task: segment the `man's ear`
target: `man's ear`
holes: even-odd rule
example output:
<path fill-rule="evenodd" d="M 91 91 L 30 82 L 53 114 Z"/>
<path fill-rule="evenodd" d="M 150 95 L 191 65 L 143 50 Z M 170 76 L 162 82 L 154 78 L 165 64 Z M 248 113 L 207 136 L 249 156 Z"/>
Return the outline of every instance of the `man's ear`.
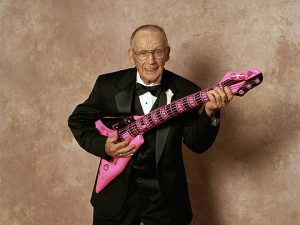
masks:
<path fill-rule="evenodd" d="M 130 63 L 133 65 L 135 65 L 133 57 L 134 57 L 133 54 L 134 54 L 132 49 L 129 49 L 128 51 L 128 55 Z"/>
<path fill-rule="evenodd" d="M 166 63 L 168 61 L 170 57 L 169 58 L 170 54 L 170 49 L 169 45 L 166 49 Z"/>

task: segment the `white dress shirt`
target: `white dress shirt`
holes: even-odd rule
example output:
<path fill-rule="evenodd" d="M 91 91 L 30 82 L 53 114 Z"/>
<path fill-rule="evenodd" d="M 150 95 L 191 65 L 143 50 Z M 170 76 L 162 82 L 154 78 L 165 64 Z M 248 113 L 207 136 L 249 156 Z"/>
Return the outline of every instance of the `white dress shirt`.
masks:
<path fill-rule="evenodd" d="M 150 92 L 146 92 L 145 94 L 139 96 L 139 98 L 144 114 L 148 114 L 151 110 L 151 109 L 155 102 L 157 98 L 157 97 L 152 95 Z M 156 82 L 149 84 L 148 85 L 144 83 L 140 76 L 140 75 L 137 71 L 137 83 L 141 84 L 145 86 L 151 86 L 160 85 L 161 81 L 161 75 Z"/>
<path fill-rule="evenodd" d="M 139 98 L 144 114 L 148 114 L 151 110 L 151 109 L 155 102 L 157 98 L 157 97 L 152 95 L 150 92 L 146 92 L 145 94 L 139 96 Z M 145 86 L 151 86 L 160 85 L 161 83 L 161 75 L 155 83 L 148 84 L 148 85 L 144 83 L 142 79 L 141 79 L 139 74 L 137 71 L 137 83 L 141 84 Z M 219 117 L 217 116 L 212 116 L 211 118 L 207 118 L 209 119 L 212 126 L 218 126 L 220 121 Z"/>

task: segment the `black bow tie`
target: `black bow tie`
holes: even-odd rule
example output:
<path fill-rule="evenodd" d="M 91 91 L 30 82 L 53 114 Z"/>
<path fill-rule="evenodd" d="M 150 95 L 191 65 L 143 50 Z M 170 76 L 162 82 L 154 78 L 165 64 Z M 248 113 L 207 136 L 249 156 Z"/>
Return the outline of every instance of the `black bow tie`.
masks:
<path fill-rule="evenodd" d="M 154 96 L 158 97 L 161 91 L 161 87 L 160 85 L 150 86 L 145 86 L 141 84 L 137 83 L 136 86 L 136 93 L 138 96 L 142 95 L 147 92 L 149 92 Z"/>

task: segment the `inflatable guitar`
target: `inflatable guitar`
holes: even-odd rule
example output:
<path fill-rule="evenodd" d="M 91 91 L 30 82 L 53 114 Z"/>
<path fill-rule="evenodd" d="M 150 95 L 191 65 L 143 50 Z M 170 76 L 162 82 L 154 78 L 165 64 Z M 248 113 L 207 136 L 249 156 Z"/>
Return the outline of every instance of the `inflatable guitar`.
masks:
<path fill-rule="evenodd" d="M 145 115 L 139 116 L 131 116 L 124 119 L 122 128 L 118 123 L 112 126 L 113 128 L 111 129 L 105 126 L 101 120 L 96 121 L 96 127 L 101 135 L 107 136 L 111 136 L 118 132 L 120 142 L 129 139 L 131 144 L 135 144 L 137 150 L 143 143 L 144 141 L 142 134 L 164 122 L 180 114 L 200 106 L 209 100 L 207 92 L 217 86 L 224 88 L 225 86 L 229 87 L 234 95 L 242 96 L 251 89 L 260 84 L 263 79 L 262 73 L 254 68 L 243 72 L 236 72 L 231 71 L 226 73 L 220 83 L 215 86 L 208 88 L 184 97 L 156 109 Z M 131 157 L 117 157 L 109 161 L 101 158 L 96 185 L 96 192 L 98 193 L 111 181 L 123 171 Z"/>

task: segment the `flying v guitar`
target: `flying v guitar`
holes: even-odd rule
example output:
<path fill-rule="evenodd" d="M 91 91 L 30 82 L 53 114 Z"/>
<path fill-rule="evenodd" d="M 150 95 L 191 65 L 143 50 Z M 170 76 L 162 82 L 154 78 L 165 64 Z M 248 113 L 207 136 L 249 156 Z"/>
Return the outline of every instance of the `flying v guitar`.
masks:
<path fill-rule="evenodd" d="M 200 106 L 209 100 L 207 92 L 217 86 L 224 88 L 225 86 L 229 87 L 234 95 L 238 96 L 242 96 L 247 92 L 261 83 L 263 79 L 263 74 L 257 69 L 253 68 L 243 72 L 231 71 L 226 73 L 220 83 L 214 86 L 197 92 L 179 99 L 156 109 L 145 115 L 139 116 L 132 116 L 124 118 L 122 122 L 122 126 L 118 123 L 112 126 L 112 129 L 106 127 L 101 120 L 96 121 L 96 127 L 101 135 L 108 136 L 108 137 L 118 133 L 119 141 L 130 140 L 130 144 L 134 144 L 136 146 L 136 150 L 143 144 L 144 140 L 142 134 L 172 118 L 178 115 Z M 96 192 L 99 193 L 111 181 L 123 171 L 131 157 L 117 157 L 109 161 L 101 158 L 96 184 Z"/>

